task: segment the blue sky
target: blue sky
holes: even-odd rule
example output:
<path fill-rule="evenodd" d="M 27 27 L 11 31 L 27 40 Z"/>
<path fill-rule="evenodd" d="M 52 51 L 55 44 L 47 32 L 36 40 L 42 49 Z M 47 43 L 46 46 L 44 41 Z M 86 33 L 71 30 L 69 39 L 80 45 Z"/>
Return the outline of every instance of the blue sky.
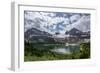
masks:
<path fill-rule="evenodd" d="M 60 12 L 50 12 L 36 11 L 29 11 L 25 10 L 24 12 L 25 26 L 25 31 L 26 31 L 31 28 L 35 28 L 39 29 L 43 31 L 46 31 L 53 34 L 56 32 L 61 32 L 59 33 L 63 34 L 67 31 L 71 30 L 72 28 L 76 28 L 80 30 L 86 32 L 84 31 L 89 31 L 90 29 L 90 14 L 86 13 L 74 13 Z"/>

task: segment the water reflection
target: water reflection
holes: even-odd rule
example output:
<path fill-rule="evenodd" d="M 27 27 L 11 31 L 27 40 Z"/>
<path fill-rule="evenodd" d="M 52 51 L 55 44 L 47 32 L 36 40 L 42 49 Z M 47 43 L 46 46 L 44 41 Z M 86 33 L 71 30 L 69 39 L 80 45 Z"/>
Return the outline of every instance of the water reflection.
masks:
<path fill-rule="evenodd" d="M 56 47 L 50 51 L 55 52 L 61 54 L 70 54 L 80 52 L 80 48 L 79 45 L 73 46 L 70 45 L 70 46 Z"/>
<path fill-rule="evenodd" d="M 62 54 L 71 54 L 71 52 L 69 48 L 65 49 L 67 48 L 56 48 L 50 51 Z"/>

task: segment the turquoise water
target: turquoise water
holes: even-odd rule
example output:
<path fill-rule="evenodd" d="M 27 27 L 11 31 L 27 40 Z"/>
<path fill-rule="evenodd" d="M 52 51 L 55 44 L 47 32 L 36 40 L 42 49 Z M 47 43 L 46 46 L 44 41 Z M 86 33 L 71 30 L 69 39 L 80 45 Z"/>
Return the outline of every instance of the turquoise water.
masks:
<path fill-rule="evenodd" d="M 80 52 L 80 48 L 79 45 L 73 46 L 70 45 L 70 46 L 56 47 L 50 51 L 62 54 L 70 54 Z"/>

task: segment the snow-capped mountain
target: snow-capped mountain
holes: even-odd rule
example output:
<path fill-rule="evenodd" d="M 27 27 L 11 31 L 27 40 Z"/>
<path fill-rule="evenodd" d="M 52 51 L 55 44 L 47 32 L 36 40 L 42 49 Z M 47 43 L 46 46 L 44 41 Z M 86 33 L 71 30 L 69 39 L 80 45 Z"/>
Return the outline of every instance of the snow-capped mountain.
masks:
<path fill-rule="evenodd" d="M 28 41 L 34 43 L 55 43 L 55 41 L 53 37 L 52 39 L 52 35 L 44 31 L 39 30 L 35 28 L 30 28 L 32 29 L 28 29 L 25 33 L 24 36 L 26 41 Z"/>
<path fill-rule="evenodd" d="M 48 36 L 46 37 L 51 36 L 52 36 L 52 35 L 44 31 L 39 30 L 35 28 L 32 28 L 26 31 L 24 36 L 25 36 L 26 39 L 30 39 L 34 36 Z"/>
<path fill-rule="evenodd" d="M 80 34 L 84 33 L 79 30 L 75 28 L 71 29 L 71 30 L 66 32 L 66 34 L 73 35 L 82 35 Z"/>

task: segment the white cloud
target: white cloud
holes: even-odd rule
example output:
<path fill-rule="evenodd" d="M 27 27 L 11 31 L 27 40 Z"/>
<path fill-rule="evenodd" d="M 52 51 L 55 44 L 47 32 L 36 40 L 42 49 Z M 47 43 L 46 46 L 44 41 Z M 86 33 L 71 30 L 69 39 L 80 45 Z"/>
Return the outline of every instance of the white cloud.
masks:
<path fill-rule="evenodd" d="M 76 22 L 72 24 L 73 25 L 69 27 L 72 27 L 69 29 L 73 28 L 77 28 L 77 29 L 82 31 L 85 32 L 90 30 L 90 16 L 84 16 L 86 15 L 83 16 Z"/>
<path fill-rule="evenodd" d="M 71 23 L 72 23 L 80 19 L 82 17 L 78 14 L 74 15 L 70 17 Z"/>
<path fill-rule="evenodd" d="M 86 16 L 83 16 L 83 17 L 78 14 L 75 14 L 70 17 L 70 19 L 66 17 L 64 17 L 65 15 L 61 17 L 57 17 L 56 14 L 57 13 L 45 12 L 37 12 L 27 11 L 27 13 L 25 15 L 25 19 L 26 19 L 25 23 L 26 23 L 25 27 L 25 31 L 33 27 L 35 27 L 48 32 L 51 33 L 55 34 L 54 33 L 58 30 L 56 30 L 57 24 L 63 22 L 61 26 L 60 26 L 63 30 L 60 31 L 60 33 L 64 34 L 66 31 L 72 29 L 73 27 L 83 30 L 89 29 L 86 27 L 84 27 L 88 25 L 89 28 L 89 23 L 90 19 L 89 21 L 90 18 Z M 70 20 L 72 23 L 71 25 L 69 22 Z M 31 20 L 31 23 L 29 23 L 29 20 Z M 83 28 L 81 27 L 84 26 Z M 49 28 L 46 28 L 47 27 Z"/>

